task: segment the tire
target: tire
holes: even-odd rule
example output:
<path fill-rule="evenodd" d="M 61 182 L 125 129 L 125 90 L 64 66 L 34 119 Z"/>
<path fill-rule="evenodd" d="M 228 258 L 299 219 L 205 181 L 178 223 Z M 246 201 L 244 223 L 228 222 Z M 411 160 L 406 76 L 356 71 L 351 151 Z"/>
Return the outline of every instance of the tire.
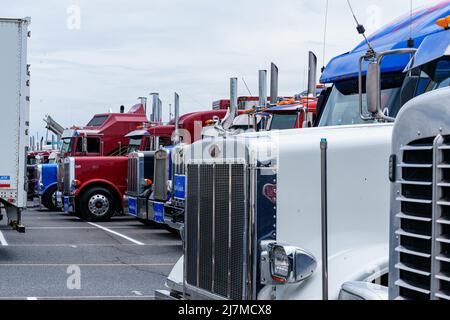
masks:
<path fill-rule="evenodd" d="M 101 187 L 95 187 L 84 192 L 79 201 L 80 205 L 80 211 L 83 218 L 89 221 L 99 222 L 106 221 L 110 220 L 114 214 L 115 210 L 115 203 L 114 198 L 109 190 Z"/>
<path fill-rule="evenodd" d="M 46 209 L 47 208 L 50 211 L 59 211 L 59 210 L 56 204 L 56 198 L 57 186 L 55 185 L 50 187 L 49 187 L 43 195 L 42 198 L 42 203 Z"/>

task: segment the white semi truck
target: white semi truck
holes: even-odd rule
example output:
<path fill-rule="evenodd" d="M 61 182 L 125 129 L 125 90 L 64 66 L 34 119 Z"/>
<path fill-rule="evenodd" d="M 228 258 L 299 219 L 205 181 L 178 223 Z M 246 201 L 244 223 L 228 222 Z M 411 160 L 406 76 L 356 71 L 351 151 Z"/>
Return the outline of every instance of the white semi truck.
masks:
<path fill-rule="evenodd" d="M 28 149 L 29 137 L 30 72 L 27 62 L 27 42 L 29 35 L 28 27 L 31 22 L 31 18 L 17 19 L 8 19 L 0 18 L 0 41 L 1 45 L 0 56 L 0 108 L 1 112 L 0 123 L 0 130 L 1 134 L 0 145 L 1 154 L 0 161 L 0 204 L 6 211 L 8 224 L 20 232 L 24 232 L 24 228 L 21 223 L 21 211 L 26 208 L 27 194 L 26 167 L 26 158 Z"/>
<path fill-rule="evenodd" d="M 342 124 L 342 120 L 352 121 L 357 113 L 361 124 L 240 135 L 204 140 L 187 147 L 183 153 L 186 166 L 186 211 L 184 235 L 184 255 L 174 267 L 166 283 L 169 290 L 157 291 L 157 298 L 180 299 L 235 299 L 239 300 L 270 299 L 387 299 L 386 287 L 389 268 L 389 162 L 393 124 L 383 122 L 392 120 L 402 105 L 413 97 L 446 85 L 449 75 L 445 62 L 450 30 L 437 29 L 426 36 L 418 51 L 407 68 L 401 88 L 387 87 L 380 76 L 383 69 L 416 50 L 409 48 L 378 53 L 370 57 L 362 55 L 360 63 L 368 59 L 366 78 L 359 76 L 359 83 L 336 83 L 321 116 L 321 125 Z M 350 93 L 356 86 L 360 89 L 360 109 L 356 108 L 358 96 Z M 446 45 L 443 53 L 435 44 L 437 40 Z M 448 5 L 443 12 L 428 17 L 434 19 L 449 11 Z M 366 80 L 366 96 L 362 94 L 363 80 Z M 413 163 L 401 163 L 406 168 L 415 168 Z M 364 96 L 368 102 L 365 109 L 363 101 Z"/>

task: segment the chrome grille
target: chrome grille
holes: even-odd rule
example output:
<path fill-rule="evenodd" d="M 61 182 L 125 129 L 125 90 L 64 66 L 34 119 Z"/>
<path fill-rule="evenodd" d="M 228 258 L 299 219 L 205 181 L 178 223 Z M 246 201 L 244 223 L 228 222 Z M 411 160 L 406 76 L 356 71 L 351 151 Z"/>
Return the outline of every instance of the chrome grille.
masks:
<path fill-rule="evenodd" d="M 138 178 L 139 170 L 139 158 L 131 154 L 128 158 L 128 163 L 127 192 L 128 194 L 137 195 L 139 191 L 138 188 L 139 188 L 138 184 L 139 176 Z"/>
<path fill-rule="evenodd" d="M 154 197 L 156 200 L 165 201 L 167 200 L 167 190 L 168 172 L 168 168 L 169 163 L 168 158 L 169 153 L 164 150 L 158 150 L 155 154 L 154 177 Z"/>
<path fill-rule="evenodd" d="M 64 177 L 63 182 L 64 194 L 68 195 L 71 191 L 71 184 L 72 184 L 70 172 L 70 162 L 65 162 L 64 165 L 64 170 L 63 175 Z"/>
<path fill-rule="evenodd" d="M 172 181 L 174 181 L 175 174 L 176 175 L 185 175 L 186 173 L 185 165 L 184 160 L 184 156 L 183 149 L 181 148 L 174 148 L 172 155 Z M 185 204 L 185 200 L 177 199 L 173 198 L 172 200 L 175 206 L 182 208 L 184 208 Z"/>
<path fill-rule="evenodd" d="M 61 161 L 58 161 L 57 180 L 58 178 L 57 184 L 58 182 L 58 191 L 63 192 L 64 190 L 64 180 L 65 172 L 64 168 L 65 168 L 64 164 L 61 159 Z"/>
<path fill-rule="evenodd" d="M 434 209 L 433 218 L 433 248 L 432 252 L 433 260 L 432 280 L 431 289 L 432 293 L 436 299 L 450 300 L 450 137 L 439 136 L 435 141 L 435 164 L 434 185 L 435 201 L 433 204 Z"/>
<path fill-rule="evenodd" d="M 241 164 L 188 164 L 187 169 L 187 189 L 185 234 L 186 256 L 186 281 L 189 286 L 226 298 L 239 300 L 246 298 L 247 253 L 247 243 L 248 229 L 246 176 L 245 165 Z"/>
<path fill-rule="evenodd" d="M 396 214 L 396 225 L 401 226 L 395 231 L 398 241 L 395 250 L 395 267 L 397 271 L 398 279 L 394 279 L 394 283 L 398 288 L 398 299 L 450 299 L 450 166 L 450 138 L 438 136 L 419 140 L 401 148 L 402 161 L 398 166 L 401 170 L 400 179 L 395 183 L 401 191 L 396 200 L 400 202 L 400 212 Z"/>

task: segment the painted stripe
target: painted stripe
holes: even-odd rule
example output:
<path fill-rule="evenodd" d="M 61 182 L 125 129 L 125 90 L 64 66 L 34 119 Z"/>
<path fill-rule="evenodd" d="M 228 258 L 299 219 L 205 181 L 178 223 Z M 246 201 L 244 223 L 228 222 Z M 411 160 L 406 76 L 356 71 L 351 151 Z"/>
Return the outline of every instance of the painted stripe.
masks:
<path fill-rule="evenodd" d="M 69 263 L 26 263 L 22 264 L 18 263 L 6 263 L 0 264 L 0 267 L 62 267 L 75 265 L 81 267 L 168 267 L 173 266 L 176 262 L 171 263 L 152 263 L 144 264 L 146 263 L 138 264 L 122 264 L 118 263 L 114 264 L 89 264 L 83 263 L 85 264 Z"/>
<path fill-rule="evenodd" d="M 3 246 L 8 246 L 8 243 L 5 238 L 2 232 L 0 230 L 0 244 Z"/>
<path fill-rule="evenodd" d="M 144 246 L 145 244 L 132 238 L 118 232 L 114 231 L 110 229 L 97 224 L 90 222 L 86 222 L 89 224 L 98 228 L 102 230 L 110 233 L 120 237 L 129 241 L 135 244 Z"/>
<path fill-rule="evenodd" d="M 44 226 L 40 227 L 27 227 L 27 230 L 69 230 L 74 229 L 72 230 L 83 229 L 95 229 L 97 228 L 93 226 L 89 227 L 73 227 L 55 226 L 51 226 L 45 227 L 47 226 Z M 132 226 L 130 227 L 123 226 L 123 227 L 118 226 L 116 227 L 111 227 L 108 229 L 131 229 L 138 230 L 137 228 Z"/>
<path fill-rule="evenodd" d="M 95 243 L 91 244 L 87 243 L 86 244 L 80 243 L 76 243 L 78 244 L 9 244 L 9 246 L 18 247 L 72 247 L 76 246 L 77 247 L 112 247 L 112 248 L 125 246 L 134 246 L 136 245 L 131 243 L 129 244 L 123 244 L 119 243 L 113 244 L 99 244 Z M 175 241 L 173 242 L 165 242 L 150 244 L 144 244 L 144 246 L 155 247 L 166 247 L 172 246 L 177 247 L 182 245 L 181 241 Z"/>

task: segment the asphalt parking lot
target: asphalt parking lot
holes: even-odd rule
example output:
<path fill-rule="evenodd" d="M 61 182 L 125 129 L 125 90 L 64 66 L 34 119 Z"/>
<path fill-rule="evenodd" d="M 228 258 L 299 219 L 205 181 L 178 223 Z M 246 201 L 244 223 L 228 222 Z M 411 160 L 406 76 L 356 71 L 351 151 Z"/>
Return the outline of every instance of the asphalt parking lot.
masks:
<path fill-rule="evenodd" d="M 143 225 L 131 217 L 114 217 L 110 222 L 90 223 L 73 216 L 58 212 L 51 212 L 34 208 L 24 212 L 23 222 L 26 227 L 26 234 L 20 234 L 6 226 L 5 220 L 0 223 L 0 299 L 26 299 L 30 300 L 49 299 L 154 299 L 154 290 L 163 288 L 166 277 L 182 253 L 182 244 L 179 237 L 161 228 Z"/>

